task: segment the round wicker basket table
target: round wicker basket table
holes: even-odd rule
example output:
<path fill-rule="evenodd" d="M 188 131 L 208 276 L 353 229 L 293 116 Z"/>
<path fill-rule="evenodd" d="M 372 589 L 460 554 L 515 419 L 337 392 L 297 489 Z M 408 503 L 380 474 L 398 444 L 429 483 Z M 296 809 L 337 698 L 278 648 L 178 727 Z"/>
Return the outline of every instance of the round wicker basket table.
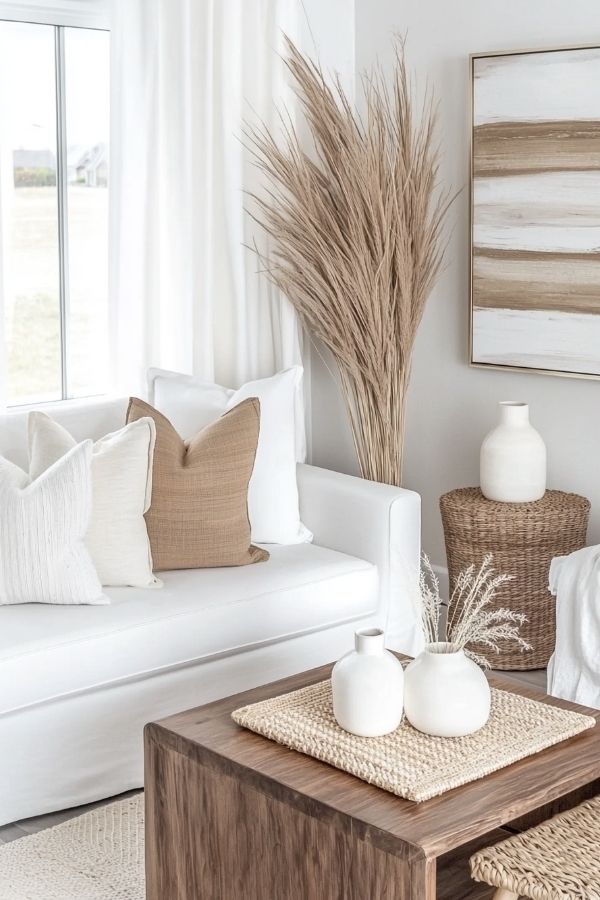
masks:
<path fill-rule="evenodd" d="M 478 488 L 461 488 L 441 496 L 440 506 L 444 530 L 451 594 L 458 574 L 473 563 L 478 568 L 486 554 L 493 554 L 493 566 L 497 573 L 513 575 L 513 579 L 501 586 L 494 601 L 495 608 L 506 607 L 528 617 L 519 632 L 533 648 L 523 653 L 515 643 L 508 644 L 490 660 L 494 668 L 506 670 L 545 668 L 554 649 L 555 639 L 555 601 L 548 589 L 549 568 L 553 558 L 569 554 L 585 545 L 591 503 L 585 498 L 575 494 L 549 490 L 540 501 L 528 503 L 506 503 L 487 500 Z M 490 658 L 489 648 L 475 647 L 473 649 Z"/>

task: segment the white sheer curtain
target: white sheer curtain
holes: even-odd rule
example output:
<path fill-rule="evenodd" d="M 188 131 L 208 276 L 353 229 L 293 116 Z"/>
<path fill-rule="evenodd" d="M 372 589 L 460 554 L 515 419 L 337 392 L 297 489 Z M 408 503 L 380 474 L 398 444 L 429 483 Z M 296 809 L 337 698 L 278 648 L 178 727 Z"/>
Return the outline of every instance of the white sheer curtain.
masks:
<path fill-rule="evenodd" d="M 265 376 L 300 361 L 300 334 L 293 309 L 259 273 L 256 255 L 244 246 L 253 240 L 253 225 L 244 211 L 244 190 L 255 187 L 256 172 L 242 143 L 243 119 L 257 116 L 277 127 L 276 107 L 292 102 L 282 64 L 283 31 L 294 37 L 301 8 L 297 0 L 114 0 L 112 13 L 111 164 L 111 284 L 113 368 L 115 387 L 124 392 L 143 391 L 146 366 L 156 365 L 198 375 L 234 387 L 251 378 Z"/>

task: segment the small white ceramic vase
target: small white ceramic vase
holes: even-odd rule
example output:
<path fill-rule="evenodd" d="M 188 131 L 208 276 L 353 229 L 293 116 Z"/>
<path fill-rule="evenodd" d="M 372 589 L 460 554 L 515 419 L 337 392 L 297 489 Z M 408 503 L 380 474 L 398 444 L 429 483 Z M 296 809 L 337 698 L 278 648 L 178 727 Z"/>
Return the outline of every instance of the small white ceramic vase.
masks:
<path fill-rule="evenodd" d="M 482 670 L 468 657 L 452 643 L 440 642 L 426 645 L 425 649 L 409 664 L 405 671 L 404 701 L 406 717 L 413 727 L 425 734 L 444 737 L 460 737 L 476 732 L 485 725 L 489 718 L 491 698 L 489 683 Z"/>
<path fill-rule="evenodd" d="M 538 432 L 529 423 L 529 407 L 525 402 L 504 401 L 499 404 L 500 410 L 500 422 L 483 440 L 480 455 L 480 484 L 483 495 L 490 500 L 505 502 L 531 502 L 541 499 L 545 494 L 547 464 L 545 444 Z"/>
<path fill-rule="evenodd" d="M 369 737 L 385 735 L 399 727 L 403 713 L 403 687 L 404 675 L 402 666 L 396 657 L 384 648 L 384 631 L 377 629 L 367 629 L 355 632 L 355 649 L 340 659 L 333 668 L 331 679 L 334 716 L 341 727 L 352 734 Z"/>

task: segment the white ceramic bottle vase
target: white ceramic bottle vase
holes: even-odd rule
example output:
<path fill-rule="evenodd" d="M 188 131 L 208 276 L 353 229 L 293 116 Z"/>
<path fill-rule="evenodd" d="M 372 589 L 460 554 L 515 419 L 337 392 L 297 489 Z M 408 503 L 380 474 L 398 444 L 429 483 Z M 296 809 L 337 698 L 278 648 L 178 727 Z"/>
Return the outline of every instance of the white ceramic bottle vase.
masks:
<path fill-rule="evenodd" d="M 368 629 L 355 632 L 355 649 L 340 659 L 334 667 L 331 678 L 334 715 L 339 725 L 348 732 L 361 736 L 372 737 L 384 735 L 396 729 L 401 722 L 403 711 L 403 687 L 404 675 L 402 666 L 395 656 L 385 649 L 383 631 L 379 629 Z"/>
<path fill-rule="evenodd" d="M 531 502 L 541 499 L 545 493 L 547 464 L 545 444 L 538 432 L 529 423 L 529 407 L 525 402 L 504 401 L 499 404 L 500 412 L 500 422 L 485 438 L 481 446 L 480 461 L 480 479 L 481 491 L 487 499 L 504 502 Z"/>
<path fill-rule="evenodd" d="M 491 694 L 488 681 L 481 669 L 452 643 L 440 642 L 427 645 L 421 653 L 407 667 L 405 673 L 405 709 L 406 717 L 413 727 L 425 734 L 444 737 L 461 737 L 475 732 L 487 723 L 490 712 Z"/>

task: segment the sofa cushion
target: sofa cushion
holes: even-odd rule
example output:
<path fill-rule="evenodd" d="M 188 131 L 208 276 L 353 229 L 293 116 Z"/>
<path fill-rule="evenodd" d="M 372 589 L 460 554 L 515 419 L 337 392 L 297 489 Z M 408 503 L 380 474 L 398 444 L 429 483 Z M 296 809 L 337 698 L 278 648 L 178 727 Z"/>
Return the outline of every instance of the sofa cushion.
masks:
<path fill-rule="evenodd" d="M 104 436 L 94 443 L 91 462 L 92 492 L 91 516 L 85 540 L 102 585 L 147 587 L 161 584 L 152 572 L 152 559 L 144 514 L 149 509 L 152 490 L 152 466 L 156 430 L 152 417 L 145 417 Z M 69 431 L 42 411 L 31 411 L 28 422 L 29 454 L 29 476 L 34 479 L 63 457 L 76 443 Z"/>
<path fill-rule="evenodd" d="M 33 481 L 24 470 L 0 456 L 0 604 L 107 604 L 106 599 L 89 553 L 84 544 L 92 507 L 92 477 L 91 473 L 92 441 L 85 441 L 74 447 Z"/>
<path fill-rule="evenodd" d="M 292 544 L 312 540 L 312 534 L 300 523 L 296 467 L 296 460 L 304 461 L 304 413 L 302 399 L 302 367 L 295 366 L 271 376 L 248 382 L 235 391 L 213 384 L 208 384 L 195 377 L 158 369 L 150 369 L 148 373 L 149 397 L 154 406 L 166 415 L 181 435 L 187 439 L 250 396 L 259 399 L 261 412 L 260 431 L 255 462 L 249 486 L 248 503 L 253 542 Z"/>
<path fill-rule="evenodd" d="M 289 546 L 271 546 L 271 560 L 259 566 L 164 572 L 164 590 L 156 591 L 125 587 L 105 589 L 112 605 L 100 607 L 48 607 L 33 605 L 0 608 L 0 714 L 114 683 L 139 679 L 218 655 L 226 655 L 366 616 L 376 611 L 378 599 L 378 576 L 376 567 L 365 561 L 309 543 Z"/>
<path fill-rule="evenodd" d="M 174 569 L 247 565 L 268 559 L 268 552 L 250 544 L 250 523 L 248 515 L 248 486 L 255 458 L 260 426 L 260 402 L 255 398 L 248 398 L 200 431 L 188 441 L 184 441 L 166 417 L 144 401 L 132 397 L 127 414 L 128 423 L 147 416 L 154 419 L 156 426 L 151 505 L 145 515 L 155 569 L 159 571 Z"/>

